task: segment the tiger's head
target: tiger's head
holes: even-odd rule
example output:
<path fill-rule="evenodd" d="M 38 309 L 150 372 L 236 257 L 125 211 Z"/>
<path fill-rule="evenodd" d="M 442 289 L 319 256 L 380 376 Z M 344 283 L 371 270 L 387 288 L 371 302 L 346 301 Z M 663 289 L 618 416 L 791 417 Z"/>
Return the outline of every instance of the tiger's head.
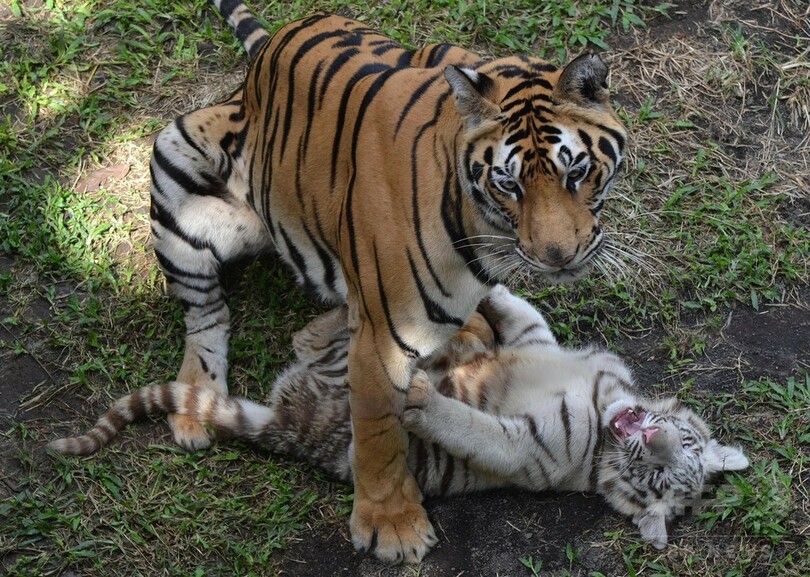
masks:
<path fill-rule="evenodd" d="M 647 403 L 648 406 L 628 406 L 626 399 L 612 403 L 603 414 L 603 422 L 607 428 L 598 475 L 598 490 L 614 508 L 633 517 L 633 522 L 638 526 L 643 539 L 652 543 L 657 548 L 663 548 L 668 541 L 666 523 L 675 516 L 684 514 L 686 509 L 699 503 L 707 480 L 718 472 L 743 470 L 749 465 L 748 460 L 739 449 L 722 445 L 712 438 L 706 425 L 693 411 L 683 406 L 673 397 Z"/>
<path fill-rule="evenodd" d="M 464 123 L 463 148 L 460 152 L 458 169 L 463 187 L 484 220 L 496 230 L 492 250 L 502 255 L 506 252 L 513 266 L 500 266 L 497 270 L 510 270 L 523 262 L 553 281 L 572 281 L 584 275 L 604 241 L 599 219 L 605 198 L 622 166 L 627 134 L 611 107 L 606 81 L 608 69 L 598 56 L 585 53 L 560 70 L 542 60 L 524 57 L 505 58 L 486 63 L 474 70 L 448 66 L 444 72 L 455 98 L 456 107 Z M 513 250 L 505 251 L 504 243 L 512 245 Z"/>

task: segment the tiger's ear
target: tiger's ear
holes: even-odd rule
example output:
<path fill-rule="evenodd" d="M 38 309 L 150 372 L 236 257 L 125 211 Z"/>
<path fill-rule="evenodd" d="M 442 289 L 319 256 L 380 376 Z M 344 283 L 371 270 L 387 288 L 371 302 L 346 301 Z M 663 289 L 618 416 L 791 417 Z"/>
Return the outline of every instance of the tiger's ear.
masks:
<path fill-rule="evenodd" d="M 720 444 L 715 440 L 711 440 L 704 451 L 705 467 L 707 475 L 727 471 L 737 471 L 745 469 L 749 466 L 749 462 L 741 450 L 737 448 Z"/>
<path fill-rule="evenodd" d="M 586 53 L 571 61 L 563 70 L 555 88 L 553 97 L 556 102 L 571 102 L 580 106 L 589 107 L 602 107 L 608 103 L 609 95 L 607 80 L 608 69 L 599 56 L 593 53 Z"/>
<path fill-rule="evenodd" d="M 490 77 L 467 68 L 462 68 L 452 65 L 448 65 L 444 72 L 445 77 L 450 86 L 455 98 L 456 107 L 463 118 L 468 128 L 474 128 L 489 120 L 493 120 L 500 112 L 499 107 L 490 100 L 494 91 L 494 83 Z"/>

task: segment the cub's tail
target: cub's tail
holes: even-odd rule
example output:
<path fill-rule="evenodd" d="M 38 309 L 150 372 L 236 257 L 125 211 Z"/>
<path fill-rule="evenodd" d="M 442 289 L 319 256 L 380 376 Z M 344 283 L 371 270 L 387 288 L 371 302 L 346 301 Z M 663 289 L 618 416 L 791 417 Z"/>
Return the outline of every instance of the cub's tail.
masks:
<path fill-rule="evenodd" d="M 59 439 L 48 444 L 51 448 L 61 453 L 72 455 L 91 455 L 109 443 L 128 425 L 149 415 L 176 413 L 187 415 L 204 424 L 212 426 L 218 433 L 256 441 L 274 422 L 274 411 L 269 407 L 257 404 L 242 398 L 223 396 L 207 388 L 195 387 L 180 382 L 169 382 L 163 384 L 144 387 L 136 392 L 117 400 L 107 412 L 101 416 L 93 428 L 84 435 Z"/>
<path fill-rule="evenodd" d="M 128 425 L 147 416 L 174 413 L 186 415 L 213 429 L 218 436 L 242 439 L 270 451 L 294 456 L 324 469 L 339 481 L 352 482 L 350 447 L 352 440 L 348 385 L 335 385 L 335 379 L 311 372 L 306 366 L 299 364 L 287 370 L 275 383 L 269 407 L 243 398 L 223 396 L 209 389 L 176 382 L 145 387 L 116 401 L 85 435 L 58 439 L 48 444 L 52 449 L 63 454 L 84 456 L 94 454 L 109 443 Z"/>
<path fill-rule="evenodd" d="M 266 43 L 270 36 L 268 32 L 242 0 L 210 0 L 232 29 L 251 59 L 255 56 L 262 46 Z"/>

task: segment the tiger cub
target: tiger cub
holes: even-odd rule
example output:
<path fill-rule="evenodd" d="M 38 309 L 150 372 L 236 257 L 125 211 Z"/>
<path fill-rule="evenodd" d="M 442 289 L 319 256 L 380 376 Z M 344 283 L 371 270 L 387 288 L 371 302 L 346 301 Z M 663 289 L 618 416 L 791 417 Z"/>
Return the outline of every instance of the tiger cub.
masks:
<path fill-rule="evenodd" d="M 632 516 L 644 539 L 661 549 L 667 542 L 666 523 L 699 496 L 709 475 L 746 468 L 749 462 L 739 449 L 717 443 L 701 419 L 674 398 L 652 400 L 635 393 L 631 373 L 619 357 L 604 351 L 563 349 L 557 344 L 540 312 L 499 285 L 482 302 L 479 311 L 445 348 L 422 361 L 414 377 L 401 420 L 410 435 L 407 463 L 423 492 L 430 495 L 461 493 L 496 487 L 515 486 L 531 490 L 596 491 L 619 512 Z M 145 388 L 116 402 L 86 436 L 56 440 L 50 445 L 61 453 L 88 455 L 110 441 L 127 424 L 149 413 L 175 412 L 192 417 L 226 435 L 251 440 L 273 451 L 289 453 L 323 468 L 341 481 L 352 482 L 352 436 L 347 379 L 348 336 L 345 306 L 319 316 L 293 338 L 298 361 L 276 380 L 269 407 L 176 382 Z"/>

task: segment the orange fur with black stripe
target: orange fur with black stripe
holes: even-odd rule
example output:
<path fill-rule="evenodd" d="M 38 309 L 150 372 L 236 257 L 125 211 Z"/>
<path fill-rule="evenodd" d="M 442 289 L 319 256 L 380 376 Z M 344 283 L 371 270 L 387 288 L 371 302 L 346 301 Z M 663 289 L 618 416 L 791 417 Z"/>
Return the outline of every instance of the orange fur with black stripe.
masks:
<path fill-rule="evenodd" d="M 519 269 L 530 269 L 555 282 L 582 277 L 603 243 L 599 212 L 622 164 L 626 135 L 609 102 L 604 63 L 594 54 L 583 55 L 561 69 L 536 58 L 521 56 L 485 61 L 460 48 L 439 44 L 411 52 L 354 20 L 320 14 L 286 25 L 270 39 L 240 0 L 215 0 L 253 59 L 243 87 L 225 102 L 184 115 L 163 130 L 156 140 L 152 162 L 152 226 L 155 250 L 170 287 L 185 308 L 186 349 L 176 381 L 226 394 L 229 315 L 219 279 L 224 264 L 275 249 L 303 287 L 327 302 L 348 302 L 350 340 L 349 369 L 355 452 L 354 473 L 355 497 L 350 529 L 356 546 L 389 561 L 419 561 L 436 539 L 421 503 L 421 494 L 406 466 L 407 437 L 398 419 L 416 361 L 442 346 L 464 323 L 493 284 Z M 204 427 L 185 415 L 169 417 L 178 444 L 199 449 L 210 442 Z"/>

